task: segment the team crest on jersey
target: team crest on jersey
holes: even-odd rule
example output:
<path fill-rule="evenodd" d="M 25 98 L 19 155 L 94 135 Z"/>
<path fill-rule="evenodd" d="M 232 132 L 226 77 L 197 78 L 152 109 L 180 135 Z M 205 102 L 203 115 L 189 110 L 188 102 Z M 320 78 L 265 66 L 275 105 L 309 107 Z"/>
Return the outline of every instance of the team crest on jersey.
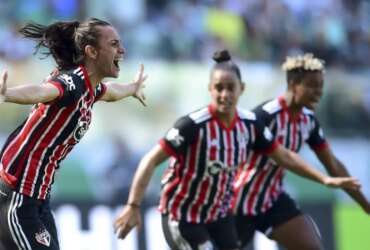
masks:
<path fill-rule="evenodd" d="M 74 132 L 74 138 L 76 141 L 80 141 L 85 134 L 88 129 L 88 125 L 89 125 L 87 121 L 79 121 L 78 126 L 78 127 Z"/>
<path fill-rule="evenodd" d="M 168 132 L 166 136 L 166 139 L 169 141 L 176 147 L 180 146 L 184 140 L 184 137 L 181 136 L 178 129 L 174 128 L 171 128 Z"/>
<path fill-rule="evenodd" d="M 42 229 L 41 231 L 35 234 L 35 238 L 37 242 L 45 246 L 49 247 L 50 245 L 50 241 L 51 239 L 50 234 L 46 229 Z"/>
<path fill-rule="evenodd" d="M 91 119 L 91 112 L 85 100 L 81 102 L 80 107 L 80 111 L 81 115 L 80 117 L 77 125 L 78 125 L 74 132 L 74 138 L 76 141 L 80 141 L 85 134 L 89 127 L 89 126 Z"/>
<path fill-rule="evenodd" d="M 233 167 L 229 167 L 224 164 L 220 161 L 210 161 L 207 165 L 207 174 L 211 176 L 217 175 L 218 174 L 222 171 L 231 171 L 235 168 Z"/>

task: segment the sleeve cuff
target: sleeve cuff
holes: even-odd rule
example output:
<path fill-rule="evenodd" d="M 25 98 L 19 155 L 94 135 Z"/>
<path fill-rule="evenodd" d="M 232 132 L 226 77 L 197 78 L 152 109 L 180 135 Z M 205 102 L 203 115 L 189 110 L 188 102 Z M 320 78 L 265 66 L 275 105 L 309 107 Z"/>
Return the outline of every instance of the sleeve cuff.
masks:
<path fill-rule="evenodd" d="M 279 145 L 278 141 L 276 140 L 275 139 L 271 145 L 269 145 L 271 146 L 263 150 L 261 150 L 261 153 L 269 155 L 270 154 L 276 150 Z"/>
<path fill-rule="evenodd" d="M 177 157 L 177 155 L 175 151 L 170 147 L 164 139 L 161 139 L 159 142 L 159 144 L 164 151 L 169 155 L 175 157 Z"/>
<path fill-rule="evenodd" d="M 325 141 L 319 144 L 310 146 L 312 150 L 316 151 L 320 151 L 328 148 L 329 146 L 329 144 Z"/>
<path fill-rule="evenodd" d="M 48 81 L 47 83 L 54 85 L 58 90 L 59 92 L 59 97 L 57 98 L 61 98 L 63 96 L 64 92 L 64 90 L 59 82 L 55 81 Z"/>

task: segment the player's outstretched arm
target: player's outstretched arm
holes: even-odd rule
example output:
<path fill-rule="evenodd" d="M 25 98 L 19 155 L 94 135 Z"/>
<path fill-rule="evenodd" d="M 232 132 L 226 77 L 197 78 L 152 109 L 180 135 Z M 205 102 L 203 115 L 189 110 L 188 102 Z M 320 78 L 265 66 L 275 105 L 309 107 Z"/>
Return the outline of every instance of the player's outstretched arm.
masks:
<path fill-rule="evenodd" d="M 330 148 L 331 147 L 328 147 L 321 150 L 315 151 L 315 153 L 328 172 L 331 176 L 340 177 L 349 177 L 350 175 L 347 170 L 343 163 L 335 156 Z M 361 190 L 359 190 L 345 189 L 345 190 L 362 208 L 367 214 L 370 214 L 370 204 L 369 202 Z"/>
<path fill-rule="evenodd" d="M 308 178 L 312 180 L 320 183 L 330 187 L 339 188 L 345 188 L 354 190 L 358 190 L 360 187 L 358 180 L 352 177 L 330 177 L 323 174 L 310 165 L 300 158 L 298 154 L 287 149 L 280 145 L 269 155 L 281 166 L 288 169 L 303 177 Z"/>
<path fill-rule="evenodd" d="M 147 75 L 144 75 L 144 66 L 145 65 L 141 64 L 140 69 L 133 83 L 129 84 L 124 84 L 109 82 L 106 83 L 107 88 L 106 91 L 102 97 L 101 100 L 108 101 L 108 102 L 117 101 L 127 97 L 132 96 L 136 98 L 145 106 L 146 106 L 145 100 L 145 96 L 143 92 L 143 88 L 145 87 L 144 83 L 147 78 Z"/>
<path fill-rule="evenodd" d="M 59 92 L 58 88 L 51 84 L 29 85 L 21 85 L 16 87 L 8 88 L 7 84 L 8 74 L 6 70 L 2 76 L 0 86 L 0 103 L 5 102 L 21 104 L 31 104 L 44 103 L 49 102 L 55 99 L 59 96 Z M 44 82 L 48 81 L 50 78 L 59 73 L 55 70 L 48 78 L 44 80 Z"/>
<path fill-rule="evenodd" d="M 140 206 L 144 196 L 146 189 L 156 167 L 168 157 L 167 153 L 162 149 L 160 145 L 157 145 L 142 158 L 136 171 L 131 187 L 129 196 L 128 201 L 119 215 L 114 224 L 114 228 L 115 232 L 120 239 L 124 239 L 131 230 L 136 226 L 140 227 L 142 222 L 140 212 Z"/>

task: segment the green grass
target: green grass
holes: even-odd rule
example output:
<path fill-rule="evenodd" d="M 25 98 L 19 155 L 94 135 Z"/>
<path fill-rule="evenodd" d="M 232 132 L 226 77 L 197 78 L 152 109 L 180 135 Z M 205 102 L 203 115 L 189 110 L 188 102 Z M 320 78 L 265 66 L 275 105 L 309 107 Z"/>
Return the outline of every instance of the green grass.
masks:
<path fill-rule="evenodd" d="M 370 216 L 365 214 L 357 205 L 353 204 L 338 204 L 336 207 L 334 216 L 336 225 L 335 224 L 337 247 L 338 250 L 370 250 Z"/>

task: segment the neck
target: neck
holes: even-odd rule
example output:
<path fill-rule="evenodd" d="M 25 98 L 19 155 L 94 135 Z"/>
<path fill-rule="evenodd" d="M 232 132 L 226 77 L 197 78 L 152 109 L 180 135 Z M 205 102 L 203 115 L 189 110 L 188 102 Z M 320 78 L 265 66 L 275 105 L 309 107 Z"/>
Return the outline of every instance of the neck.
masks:
<path fill-rule="evenodd" d="M 103 79 L 98 72 L 95 66 L 88 62 L 84 65 L 84 66 L 87 72 L 91 85 L 91 86 L 94 90 L 95 88 Z"/>
<path fill-rule="evenodd" d="M 294 116 L 295 115 L 301 112 L 302 108 L 302 105 L 297 104 L 295 101 L 293 93 L 291 91 L 287 91 L 283 96 L 284 99 L 288 108 L 290 114 Z"/>
<path fill-rule="evenodd" d="M 229 128 L 231 126 L 234 119 L 235 113 L 236 111 L 234 110 L 225 114 L 226 113 L 221 113 L 217 111 L 215 111 L 218 119 L 225 127 Z"/>

